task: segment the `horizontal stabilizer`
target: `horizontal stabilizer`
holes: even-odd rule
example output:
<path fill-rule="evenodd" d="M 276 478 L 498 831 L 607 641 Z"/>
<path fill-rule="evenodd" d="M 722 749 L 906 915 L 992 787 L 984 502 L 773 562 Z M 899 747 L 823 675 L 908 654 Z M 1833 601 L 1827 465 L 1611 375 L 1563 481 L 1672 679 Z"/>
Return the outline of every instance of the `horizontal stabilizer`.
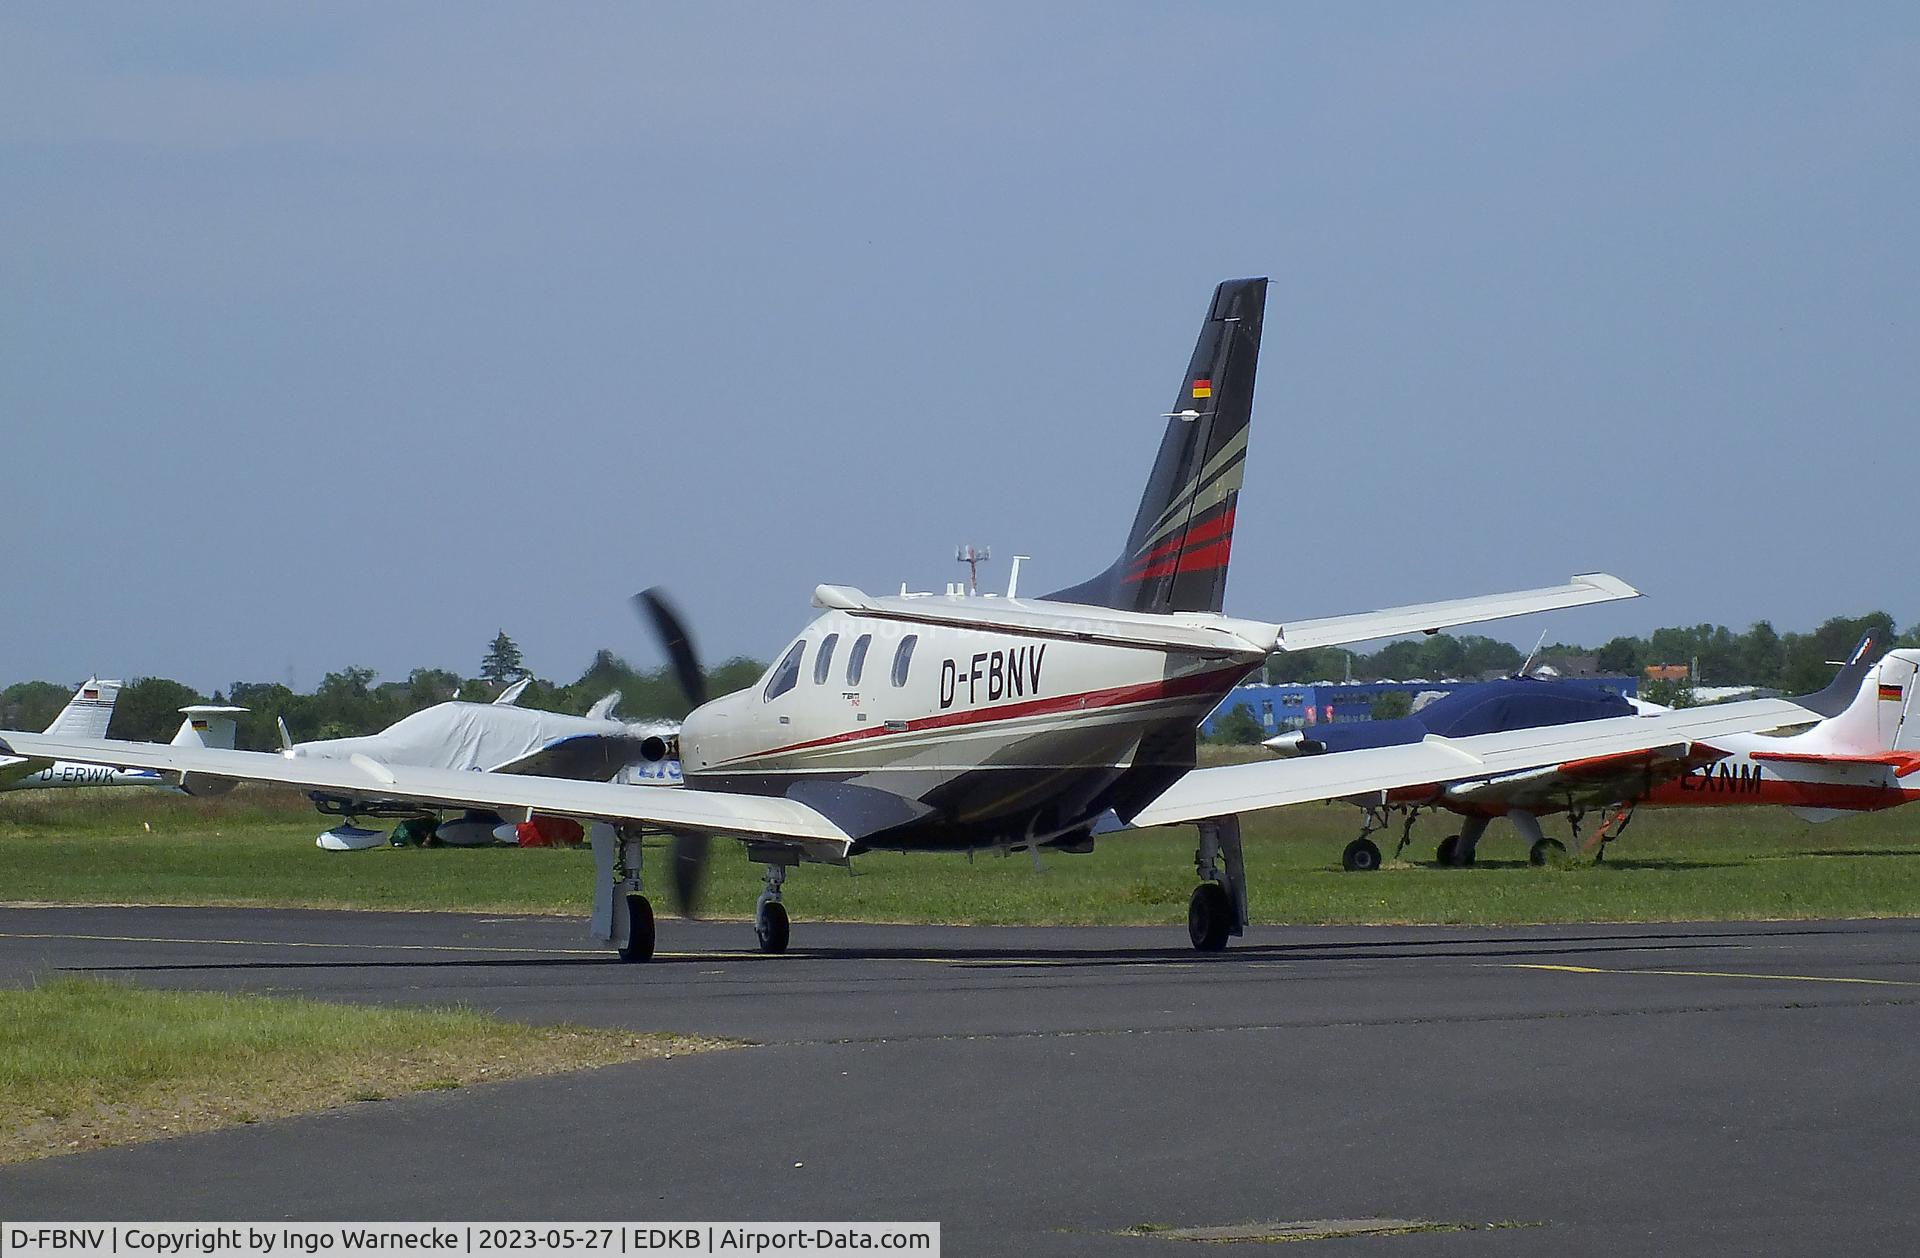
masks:
<path fill-rule="evenodd" d="M 1432 633 L 1448 628 L 1535 613 L 1640 597 L 1640 591 L 1615 576 L 1598 573 L 1574 576 L 1567 584 L 1502 594 L 1413 605 L 1321 619 L 1290 622 L 1281 628 L 1277 650 L 1296 650 L 1360 642 L 1419 633 Z"/>
<path fill-rule="evenodd" d="M 1748 754 L 1752 760 L 1813 765 L 1847 765 L 1880 766 L 1894 768 L 1896 777 L 1906 777 L 1920 771 L 1920 752 L 1896 751 L 1873 754 L 1825 754 L 1813 752 L 1791 752 L 1755 751 Z"/>

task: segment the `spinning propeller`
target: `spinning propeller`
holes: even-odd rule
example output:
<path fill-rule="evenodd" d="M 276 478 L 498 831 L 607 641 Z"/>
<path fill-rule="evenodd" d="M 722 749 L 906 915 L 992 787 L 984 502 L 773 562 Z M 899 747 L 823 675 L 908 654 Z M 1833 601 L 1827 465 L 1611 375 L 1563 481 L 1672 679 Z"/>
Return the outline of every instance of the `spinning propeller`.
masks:
<path fill-rule="evenodd" d="M 691 709 L 707 702 L 706 680 L 690 636 L 678 612 L 658 587 L 651 587 L 633 596 L 634 606 L 653 631 L 669 659 L 680 688 Z M 701 894 L 704 888 L 711 845 L 709 834 L 674 832 L 671 844 L 671 878 L 675 900 L 683 916 L 696 918 Z"/>

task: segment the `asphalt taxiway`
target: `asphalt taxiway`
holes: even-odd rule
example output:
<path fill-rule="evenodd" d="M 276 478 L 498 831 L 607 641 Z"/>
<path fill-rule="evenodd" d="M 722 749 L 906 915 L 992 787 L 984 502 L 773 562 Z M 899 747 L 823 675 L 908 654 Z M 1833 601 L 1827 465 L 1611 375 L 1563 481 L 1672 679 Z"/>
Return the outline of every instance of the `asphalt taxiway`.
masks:
<path fill-rule="evenodd" d="M 744 924 L 662 922 L 660 959 L 624 966 L 584 938 L 579 922 L 538 918 L 216 909 L 0 908 L 0 984 L 74 972 L 174 987 L 293 993 L 346 1002 L 459 1003 L 514 1018 L 710 1033 L 750 1042 L 736 1050 L 364 1104 L 321 1115 L 0 1168 L 0 1214 L 8 1218 L 941 1219 L 948 1253 L 1190 1254 L 1192 1243 L 1127 1230 L 1326 1219 L 1419 1221 L 1419 1232 L 1310 1242 L 1337 1252 L 1695 1254 L 1906 1249 L 1917 1221 L 1907 1181 L 1920 1155 L 1920 921 L 1482 928 L 1257 928 L 1223 956 L 1196 956 L 1176 928 L 981 928 L 795 924 L 792 953 L 759 956 Z"/>

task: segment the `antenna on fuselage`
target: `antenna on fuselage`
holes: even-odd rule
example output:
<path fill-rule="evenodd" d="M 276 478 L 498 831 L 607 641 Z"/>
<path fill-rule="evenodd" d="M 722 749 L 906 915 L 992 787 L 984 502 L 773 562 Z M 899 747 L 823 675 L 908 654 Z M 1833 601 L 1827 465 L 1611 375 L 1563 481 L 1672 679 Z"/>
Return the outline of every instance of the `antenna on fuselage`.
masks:
<path fill-rule="evenodd" d="M 1022 554 L 1017 554 L 1011 557 L 1011 567 L 1006 598 L 1010 600 L 1017 598 L 1018 583 L 1022 562 L 1032 557 Z"/>
<path fill-rule="evenodd" d="M 978 548 L 970 544 L 956 548 L 956 562 L 967 564 L 970 572 L 967 589 L 969 595 L 978 595 L 978 565 L 991 559 L 991 548 Z"/>
<path fill-rule="evenodd" d="M 1529 653 L 1515 676 L 1521 678 L 1529 676 L 1533 662 L 1543 648 L 1547 630 L 1543 628 L 1533 648 Z"/>

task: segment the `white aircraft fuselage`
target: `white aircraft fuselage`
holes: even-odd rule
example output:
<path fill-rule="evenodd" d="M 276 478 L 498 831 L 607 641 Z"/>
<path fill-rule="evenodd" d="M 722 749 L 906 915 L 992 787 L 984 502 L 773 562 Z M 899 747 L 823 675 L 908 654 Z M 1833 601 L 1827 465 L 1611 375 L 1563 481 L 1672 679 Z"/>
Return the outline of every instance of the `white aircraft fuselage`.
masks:
<path fill-rule="evenodd" d="M 118 768 L 64 761 L 58 761 L 22 776 L 0 780 L 0 791 L 111 786 L 162 786 L 171 784 L 157 771 Z"/>
<path fill-rule="evenodd" d="M 1129 814 L 1194 766 L 1195 729 L 1222 697 L 1265 659 L 1265 649 L 1186 652 L 1075 640 L 1072 627 L 1089 609 L 1027 601 L 1009 605 L 1060 617 L 1055 633 L 1015 632 L 829 612 L 815 619 L 754 688 L 716 699 L 691 713 L 680 731 L 679 749 L 687 787 L 806 798 L 823 791 L 857 811 L 864 800 L 881 826 L 863 836 L 863 846 L 901 850 L 1026 845 L 1084 834 L 1109 810 Z M 926 595 L 927 611 L 937 616 L 943 603 L 990 607 L 1003 600 Z"/>

